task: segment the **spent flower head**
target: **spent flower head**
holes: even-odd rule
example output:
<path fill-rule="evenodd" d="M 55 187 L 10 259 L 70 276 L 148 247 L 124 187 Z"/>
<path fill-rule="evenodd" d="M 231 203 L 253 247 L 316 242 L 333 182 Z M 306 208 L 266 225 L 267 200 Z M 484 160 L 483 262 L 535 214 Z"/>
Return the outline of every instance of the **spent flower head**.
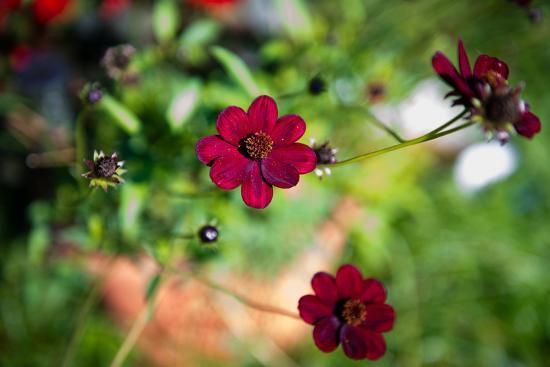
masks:
<path fill-rule="evenodd" d="M 105 68 L 108 75 L 113 79 L 119 79 L 124 77 L 131 62 L 132 58 L 136 52 L 136 50 L 133 45 L 127 44 L 117 46 L 108 48 L 103 57 L 101 61 L 101 65 Z"/>
<path fill-rule="evenodd" d="M 123 168 L 124 162 L 119 160 L 116 152 L 109 156 L 105 155 L 103 151 L 94 151 L 93 160 L 85 160 L 84 162 L 90 171 L 81 175 L 90 180 L 90 187 L 95 187 L 100 186 L 106 191 L 110 186 L 114 187 L 124 182 L 122 175 L 127 171 Z"/>

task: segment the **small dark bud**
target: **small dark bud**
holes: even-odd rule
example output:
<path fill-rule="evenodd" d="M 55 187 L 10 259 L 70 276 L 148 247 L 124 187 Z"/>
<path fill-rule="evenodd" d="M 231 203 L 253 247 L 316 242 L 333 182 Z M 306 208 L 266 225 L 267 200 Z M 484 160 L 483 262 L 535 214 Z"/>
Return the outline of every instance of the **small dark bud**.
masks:
<path fill-rule="evenodd" d="M 312 148 L 316 154 L 317 160 L 317 165 L 337 163 L 336 154 L 337 150 L 331 147 L 328 141 L 327 141 L 320 145 L 314 144 Z"/>
<path fill-rule="evenodd" d="M 530 10 L 528 15 L 531 22 L 536 23 L 537 23 L 541 22 L 543 18 L 543 14 L 541 10 L 536 8 Z"/>
<path fill-rule="evenodd" d="M 384 99 L 386 92 L 386 88 L 384 84 L 380 82 L 373 82 L 368 84 L 367 88 L 367 92 L 368 98 L 371 103 L 376 103 L 380 102 Z"/>
<path fill-rule="evenodd" d="M 308 88 L 311 95 L 318 95 L 325 91 L 326 90 L 326 86 L 324 80 L 318 77 L 314 77 L 314 78 L 310 80 Z"/>
<path fill-rule="evenodd" d="M 88 93 L 88 98 L 87 98 L 89 103 L 92 104 L 98 103 L 101 100 L 102 96 L 102 91 L 99 89 L 91 89 Z"/>
<path fill-rule="evenodd" d="M 216 227 L 209 225 L 205 225 L 199 230 L 198 235 L 201 242 L 205 244 L 215 242 L 217 241 L 219 234 L 218 230 Z"/>

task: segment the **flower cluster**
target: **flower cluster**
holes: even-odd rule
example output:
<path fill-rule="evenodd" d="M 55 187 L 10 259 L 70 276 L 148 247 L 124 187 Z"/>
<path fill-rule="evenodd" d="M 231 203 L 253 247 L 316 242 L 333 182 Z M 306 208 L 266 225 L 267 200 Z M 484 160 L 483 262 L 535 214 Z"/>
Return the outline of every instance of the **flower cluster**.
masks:
<path fill-rule="evenodd" d="M 119 160 L 117 153 L 113 153 L 112 155 L 108 156 L 101 151 L 100 152 L 94 151 L 93 160 L 85 160 L 85 164 L 91 170 L 81 175 L 90 180 L 90 187 L 95 187 L 100 186 L 106 191 L 109 186 L 115 187 L 117 185 L 124 182 L 123 178 L 121 176 L 127 171 L 123 168 L 124 162 Z"/>
<path fill-rule="evenodd" d="M 472 118 L 482 122 L 484 129 L 490 136 L 495 135 L 503 143 L 508 141 L 511 130 L 515 129 L 517 133 L 527 138 L 531 138 L 542 129 L 539 118 L 529 110 L 528 105 L 520 97 L 522 86 L 512 87 L 508 84 L 509 69 L 506 63 L 494 57 L 483 54 L 477 58 L 472 71 L 463 43 L 460 39 L 458 45 L 459 71 L 442 52 L 437 52 L 432 59 L 432 64 L 435 70 L 444 81 L 454 89 L 447 95 L 455 98 L 454 105 L 462 105 L 471 111 Z"/>
<path fill-rule="evenodd" d="M 348 357 L 356 360 L 367 359 L 375 360 L 383 356 L 386 351 L 386 344 L 382 333 L 392 330 L 395 319 L 394 309 L 386 303 L 386 292 L 381 282 L 373 278 L 363 279 L 361 273 L 355 266 L 348 264 L 340 267 L 334 277 L 328 273 L 320 272 L 314 275 L 310 283 L 316 295 L 306 295 L 300 298 L 298 306 L 300 317 L 307 323 L 314 325 L 313 338 L 316 345 L 322 352 L 330 352 L 336 349 L 338 345 L 342 344 L 344 352 Z"/>
<path fill-rule="evenodd" d="M 199 140 L 195 146 L 199 161 L 211 167 L 210 176 L 213 182 L 222 189 L 230 190 L 242 185 L 241 190 L 242 198 L 246 205 L 255 208 L 266 208 L 272 200 L 274 186 L 285 189 L 298 185 L 300 174 L 310 173 L 316 166 L 316 154 L 309 146 L 296 142 L 304 133 L 307 127 L 304 121 L 299 115 L 286 115 L 278 117 L 277 103 L 269 96 L 260 96 L 253 101 L 247 112 L 237 106 L 231 106 L 222 111 L 218 117 L 216 127 L 219 134 L 205 137 Z"/>

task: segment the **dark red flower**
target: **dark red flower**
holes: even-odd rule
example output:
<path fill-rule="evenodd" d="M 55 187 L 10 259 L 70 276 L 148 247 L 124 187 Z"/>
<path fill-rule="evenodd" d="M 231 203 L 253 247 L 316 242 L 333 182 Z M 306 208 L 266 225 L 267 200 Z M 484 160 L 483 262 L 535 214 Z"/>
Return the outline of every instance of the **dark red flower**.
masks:
<path fill-rule="evenodd" d="M 395 317 L 394 309 L 386 303 L 386 291 L 381 282 L 373 278 L 363 279 L 361 273 L 355 266 L 348 264 L 340 267 L 334 277 L 328 273 L 320 272 L 314 275 L 311 282 L 315 295 L 307 295 L 300 298 L 298 307 L 301 318 L 307 323 L 314 325 L 313 338 L 317 347 L 324 352 L 332 352 L 341 343 L 345 354 L 350 358 L 358 360 L 367 358 L 373 360 L 380 358 L 386 353 L 386 347 L 385 340 L 381 333 L 389 331 L 393 328 Z"/>
<path fill-rule="evenodd" d="M 99 10 L 100 17 L 104 19 L 112 19 L 118 16 L 128 8 L 131 4 L 131 0 L 102 0 Z"/>
<path fill-rule="evenodd" d="M 510 131 L 514 128 L 521 136 L 531 138 L 542 129 L 539 118 L 528 110 L 528 106 L 520 97 L 522 87 L 511 88 L 508 83 L 509 68 L 506 63 L 496 58 L 483 54 L 477 58 L 472 71 L 463 43 L 459 39 L 458 48 L 459 69 L 457 69 L 443 53 L 437 52 L 432 59 L 433 68 L 445 82 L 454 89 L 448 95 L 456 98 L 452 105 L 462 105 L 471 111 L 471 118 L 480 120 L 484 125 L 485 130 L 489 133 L 494 134 L 503 142 L 508 140 Z"/>
<path fill-rule="evenodd" d="M 13 11 L 17 9 L 21 6 L 21 0 L 0 0 L 0 31 L 1 31 L 5 21 L 9 14 Z"/>
<path fill-rule="evenodd" d="M 304 121 L 299 115 L 286 115 L 278 118 L 278 110 L 275 102 L 270 96 L 260 96 L 253 101 L 247 112 L 237 106 L 230 106 L 220 113 L 216 125 L 219 135 L 213 135 L 202 138 L 197 142 L 196 151 L 200 161 L 211 167 L 210 176 L 213 182 L 222 189 L 230 190 L 242 185 L 241 192 L 245 204 L 254 208 L 265 208 L 271 201 L 273 193 L 272 187 L 289 188 L 298 184 L 299 175 L 314 171 L 316 164 L 316 157 L 314 152 L 309 146 L 296 142 L 304 133 L 307 127 Z"/>
<path fill-rule="evenodd" d="M 38 23 L 45 24 L 49 23 L 62 14 L 65 10 L 70 1 L 71 0 L 35 0 L 32 5 L 32 10 L 35 18 Z"/>

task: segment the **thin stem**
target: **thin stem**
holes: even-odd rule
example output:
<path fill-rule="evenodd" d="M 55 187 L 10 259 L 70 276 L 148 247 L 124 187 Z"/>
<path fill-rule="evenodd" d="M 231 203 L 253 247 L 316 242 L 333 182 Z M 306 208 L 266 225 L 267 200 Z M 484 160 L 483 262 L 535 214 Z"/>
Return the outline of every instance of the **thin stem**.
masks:
<path fill-rule="evenodd" d="M 468 111 L 467 109 L 466 109 L 446 123 L 435 129 L 426 134 L 427 135 L 435 134 L 445 129 L 451 125 L 455 122 L 462 118 Z"/>
<path fill-rule="evenodd" d="M 82 166 L 83 162 L 86 152 L 86 144 L 85 123 L 87 116 L 86 110 L 84 110 L 79 113 L 76 120 L 75 135 L 76 164 L 76 178 L 82 190 L 85 188 L 85 183 L 81 176 L 83 172 Z"/>
<path fill-rule="evenodd" d="M 363 154 L 358 156 L 334 163 L 330 164 L 320 165 L 317 167 L 335 167 L 347 165 L 362 160 L 375 157 L 389 152 L 401 149 L 424 142 L 436 139 L 455 132 L 475 124 L 475 122 L 471 121 L 454 128 L 440 132 L 435 133 L 431 132 L 420 137 L 415 139 L 405 141 L 405 142 L 371 152 Z M 445 124 L 445 125 L 449 125 L 449 122 Z M 440 130 L 439 128 L 433 131 Z"/>
<path fill-rule="evenodd" d="M 383 130 L 390 135 L 396 140 L 401 143 L 405 142 L 407 140 L 405 139 L 404 139 L 395 131 L 371 115 L 372 119 L 370 122 L 371 122 L 379 128 Z"/>
<path fill-rule="evenodd" d="M 250 299 L 247 297 L 236 293 L 218 284 L 206 279 L 199 277 L 195 278 L 200 281 L 204 284 L 213 289 L 221 292 L 225 294 L 230 296 L 241 303 L 251 308 L 261 311 L 275 314 L 300 320 L 300 316 L 297 314 L 275 306 L 262 304 Z"/>

